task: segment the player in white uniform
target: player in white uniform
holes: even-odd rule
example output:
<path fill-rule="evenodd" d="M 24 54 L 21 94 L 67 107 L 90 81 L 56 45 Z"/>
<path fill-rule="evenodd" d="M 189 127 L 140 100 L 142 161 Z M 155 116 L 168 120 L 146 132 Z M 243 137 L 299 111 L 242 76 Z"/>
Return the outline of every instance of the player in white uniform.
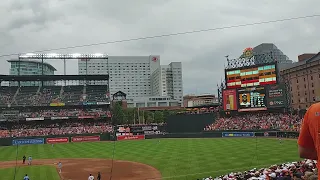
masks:
<path fill-rule="evenodd" d="M 94 175 L 93 177 L 91 173 L 88 178 L 88 180 L 94 180 Z"/>

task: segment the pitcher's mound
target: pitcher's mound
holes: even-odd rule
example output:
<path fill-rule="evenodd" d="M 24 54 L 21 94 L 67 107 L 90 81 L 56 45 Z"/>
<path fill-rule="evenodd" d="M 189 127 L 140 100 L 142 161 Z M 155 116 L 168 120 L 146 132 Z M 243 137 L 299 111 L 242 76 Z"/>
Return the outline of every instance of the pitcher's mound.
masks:
<path fill-rule="evenodd" d="M 101 179 L 110 179 L 111 175 L 113 180 L 139 180 L 156 179 L 161 180 L 161 173 L 156 169 L 151 166 L 144 164 L 135 162 L 127 161 L 100 159 L 47 159 L 45 160 L 34 160 L 32 165 L 49 165 L 57 167 L 57 163 L 60 161 L 62 164 L 62 172 L 59 174 L 62 180 L 75 180 L 88 179 L 89 174 L 91 174 L 96 178 L 99 171 L 102 177 Z M 0 168 L 9 167 L 14 167 L 15 162 L 0 162 Z M 23 166 L 21 163 L 19 166 Z"/>

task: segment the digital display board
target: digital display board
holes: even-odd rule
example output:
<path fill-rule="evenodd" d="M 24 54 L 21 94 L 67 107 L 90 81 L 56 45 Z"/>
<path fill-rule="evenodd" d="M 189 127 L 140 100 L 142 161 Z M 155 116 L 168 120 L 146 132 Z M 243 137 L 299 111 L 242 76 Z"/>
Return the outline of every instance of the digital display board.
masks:
<path fill-rule="evenodd" d="M 285 90 L 285 86 L 282 84 L 277 84 L 275 85 L 269 85 L 267 88 L 267 104 L 268 108 L 272 108 L 285 107 L 286 103 Z"/>
<path fill-rule="evenodd" d="M 232 89 L 228 90 L 223 90 L 223 103 L 224 111 L 229 111 L 236 110 L 238 109 L 237 104 L 238 104 L 237 101 L 237 93 L 235 89 Z"/>
<path fill-rule="evenodd" d="M 250 88 L 246 88 L 240 89 L 238 90 L 239 102 L 239 112 L 248 111 L 267 110 L 266 101 L 266 91 L 265 87 L 248 87 Z"/>
<path fill-rule="evenodd" d="M 232 89 L 248 87 L 267 85 L 272 84 L 276 84 L 277 82 L 277 78 L 276 65 L 277 64 L 273 63 L 271 64 L 263 65 L 247 67 L 243 68 L 232 69 L 226 70 L 225 74 L 226 82 L 226 88 L 228 89 Z"/>

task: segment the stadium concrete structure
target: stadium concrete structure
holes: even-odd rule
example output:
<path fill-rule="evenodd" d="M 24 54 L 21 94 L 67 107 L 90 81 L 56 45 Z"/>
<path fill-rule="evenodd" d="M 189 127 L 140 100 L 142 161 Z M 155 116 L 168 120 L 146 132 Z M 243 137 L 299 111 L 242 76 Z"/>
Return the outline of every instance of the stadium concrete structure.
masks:
<path fill-rule="evenodd" d="M 217 99 L 216 95 L 206 94 L 208 95 L 198 95 L 200 96 L 194 95 L 187 95 L 183 97 L 183 107 L 195 107 L 204 106 L 217 105 L 219 104 L 218 97 Z"/>
<path fill-rule="evenodd" d="M 109 74 L 110 78 L 109 82 L 110 88 L 110 93 L 111 97 L 115 92 L 121 91 L 127 95 L 127 103 L 129 107 L 141 107 L 162 106 L 181 106 L 183 97 L 182 70 L 182 66 L 181 62 L 172 62 L 168 65 L 160 65 L 160 56 L 154 55 L 148 56 L 108 56 L 108 60 L 98 59 L 91 60 L 79 59 L 78 62 L 79 75 L 90 74 L 88 75 L 103 74 Z"/>
<path fill-rule="evenodd" d="M 320 102 L 320 52 L 312 55 L 305 54 L 298 56 L 299 62 L 294 63 L 290 66 L 285 69 L 281 70 L 280 76 L 287 80 L 288 85 L 289 83 L 291 99 L 291 104 L 293 109 L 307 109 L 311 105 L 317 102 Z"/>
<path fill-rule="evenodd" d="M 23 59 L 25 60 L 12 59 L 7 61 L 10 63 L 10 69 L 9 74 L 12 75 L 54 75 L 54 72 L 57 70 L 51 64 L 45 63 L 40 62 L 42 61 Z M 39 82 L 21 82 L 21 84 L 19 85 L 26 86 L 38 86 L 39 84 Z M 10 85 L 15 86 L 13 85 L 17 85 L 16 82 L 12 82 Z"/>

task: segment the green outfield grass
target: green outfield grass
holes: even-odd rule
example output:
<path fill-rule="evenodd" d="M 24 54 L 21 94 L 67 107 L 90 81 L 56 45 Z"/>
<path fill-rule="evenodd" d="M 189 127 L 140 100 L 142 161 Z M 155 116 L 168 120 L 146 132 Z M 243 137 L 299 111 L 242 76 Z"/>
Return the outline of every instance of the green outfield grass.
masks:
<path fill-rule="evenodd" d="M 131 141 L 120 141 L 115 143 L 115 159 L 134 161 L 144 163 L 152 166 L 160 170 L 164 179 L 193 179 L 224 174 L 229 172 L 242 171 L 258 167 L 265 167 L 272 164 L 299 160 L 296 141 L 290 140 L 285 140 L 281 145 L 277 139 L 241 138 L 213 138 L 211 139 L 171 139 Z M 93 143 L 80 143 L 56 144 L 53 149 L 50 145 L 26 145 L 18 147 L 18 156 L 20 162 L 23 155 L 27 156 L 32 155 L 33 159 L 64 158 L 112 158 L 114 142 L 95 142 Z M 35 167 L 24 167 L 18 169 L 17 179 L 21 179 L 26 172 L 31 176 L 42 177 L 37 179 L 58 180 L 58 175 L 53 167 L 41 166 Z M 16 160 L 16 147 L 0 147 L 0 161 Z M 13 179 L 14 173 L 14 168 L 9 169 L 0 169 L 0 174 L 5 174 L 8 179 Z"/>
<path fill-rule="evenodd" d="M 15 172 L 16 172 L 15 180 L 22 180 L 25 175 L 27 173 L 31 180 L 59 180 L 59 176 L 55 168 L 50 166 L 34 166 L 26 167 L 28 166 L 24 167 L 10 168 L 0 169 L 1 179 L 6 180 L 13 180 Z"/>

